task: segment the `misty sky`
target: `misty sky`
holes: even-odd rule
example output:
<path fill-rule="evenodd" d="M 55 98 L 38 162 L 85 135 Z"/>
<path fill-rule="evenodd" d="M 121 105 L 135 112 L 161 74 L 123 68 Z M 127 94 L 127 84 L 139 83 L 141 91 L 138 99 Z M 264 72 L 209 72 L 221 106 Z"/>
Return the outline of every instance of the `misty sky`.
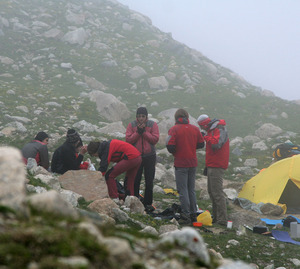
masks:
<path fill-rule="evenodd" d="M 273 91 L 275 95 L 288 100 L 295 100 L 300 99 L 300 0 L 176 0 L 117 0 L 121 3 L 126 5 L 131 9 L 139 12 L 149 17 L 152 21 L 153 25 L 165 32 L 170 32 L 175 40 L 182 42 L 192 48 L 196 49 L 215 62 L 224 66 L 239 74 L 252 84 L 261 88 Z"/>

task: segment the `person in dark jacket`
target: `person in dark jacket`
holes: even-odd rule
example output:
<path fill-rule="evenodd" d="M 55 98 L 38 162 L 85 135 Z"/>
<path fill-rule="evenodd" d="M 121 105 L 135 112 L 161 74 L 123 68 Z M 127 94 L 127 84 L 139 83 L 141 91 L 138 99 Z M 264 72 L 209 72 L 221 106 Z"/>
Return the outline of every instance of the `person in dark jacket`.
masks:
<path fill-rule="evenodd" d="M 189 113 L 183 109 L 178 109 L 175 114 L 175 125 L 168 132 L 168 137 L 166 143 L 167 150 L 174 155 L 174 161 L 176 185 L 181 205 L 182 212 L 179 221 L 180 224 L 191 224 L 191 222 L 195 222 L 197 217 L 197 204 L 195 190 L 195 181 L 196 169 L 198 164 L 196 150 L 204 147 L 204 140 L 201 133 L 197 127 L 189 123 Z"/>
<path fill-rule="evenodd" d="M 145 210 L 150 212 L 156 209 L 152 206 L 153 198 L 153 181 L 155 176 L 156 154 L 155 144 L 159 141 L 159 131 L 157 123 L 153 121 L 148 119 L 148 110 L 144 107 L 139 107 L 136 112 L 136 120 L 135 120 L 128 124 L 126 131 L 126 141 L 134 146 L 138 149 L 141 154 L 142 158 L 142 162 L 140 166 L 135 179 L 134 190 L 134 194 L 136 197 L 140 197 L 139 193 L 140 189 L 140 185 L 142 177 L 144 171 L 145 185 L 145 191 L 143 201 L 144 207 L 145 205 Z"/>
<path fill-rule="evenodd" d="M 24 146 L 21 151 L 23 156 L 24 163 L 27 164 L 27 162 L 28 158 L 32 158 L 36 160 L 38 166 L 43 166 L 47 171 L 49 167 L 49 160 L 48 149 L 47 145 L 48 145 L 49 138 L 48 134 L 42 131 L 43 132 L 39 132 L 35 137 L 34 140 Z"/>
<path fill-rule="evenodd" d="M 115 179 L 117 176 L 125 172 L 125 195 L 134 196 L 134 181 L 139 167 L 141 163 L 141 154 L 135 147 L 128 143 L 117 139 L 112 139 L 112 140 L 100 142 L 89 142 L 87 149 L 88 153 L 92 156 L 99 157 L 101 161 L 100 160 L 100 165 L 99 170 L 105 177 L 109 195 L 115 202 L 119 203 L 119 197 L 116 180 Z M 110 162 L 117 163 L 112 168 L 107 171 Z"/>
<path fill-rule="evenodd" d="M 223 176 L 225 171 L 228 167 L 229 159 L 229 139 L 225 120 L 221 119 L 215 119 L 211 120 L 206 114 L 201 114 L 197 120 L 199 127 L 208 133 L 204 137 L 206 144 L 206 165 L 207 183 L 209 196 L 212 201 L 213 213 L 213 222 L 223 226 L 227 226 L 227 212 L 226 199 L 223 190 Z"/>
<path fill-rule="evenodd" d="M 67 132 L 66 141 L 60 147 L 56 149 L 52 157 L 51 166 L 51 171 L 59 174 L 63 174 L 70 170 L 79 170 L 82 160 L 83 162 L 84 155 L 87 151 L 87 147 L 82 145 L 82 141 L 78 133 L 73 129 L 69 129 Z"/>

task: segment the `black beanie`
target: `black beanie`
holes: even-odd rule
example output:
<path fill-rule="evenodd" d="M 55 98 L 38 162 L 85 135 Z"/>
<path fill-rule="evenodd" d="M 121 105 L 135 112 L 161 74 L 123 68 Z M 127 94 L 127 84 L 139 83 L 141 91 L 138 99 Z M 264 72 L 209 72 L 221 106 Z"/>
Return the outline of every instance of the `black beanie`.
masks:
<path fill-rule="evenodd" d="M 43 132 L 39 132 L 35 137 L 34 140 L 38 140 L 38 141 L 42 142 L 44 139 L 49 138 L 48 134 L 42 131 Z"/>
<path fill-rule="evenodd" d="M 136 115 L 139 115 L 140 114 L 148 116 L 148 113 L 146 107 L 139 107 L 136 112 Z"/>
<path fill-rule="evenodd" d="M 69 129 L 67 132 L 67 141 L 70 143 L 76 143 L 76 142 L 81 140 L 80 136 L 79 135 L 74 129 Z"/>

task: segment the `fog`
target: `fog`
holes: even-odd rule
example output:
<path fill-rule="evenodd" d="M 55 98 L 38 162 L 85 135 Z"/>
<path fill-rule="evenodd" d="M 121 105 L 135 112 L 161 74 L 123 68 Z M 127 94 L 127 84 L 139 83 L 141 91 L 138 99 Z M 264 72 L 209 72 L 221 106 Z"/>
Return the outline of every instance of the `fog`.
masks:
<path fill-rule="evenodd" d="M 172 37 L 178 41 L 184 43 L 188 46 L 197 50 L 210 59 L 219 64 L 230 69 L 243 77 L 253 85 L 272 91 L 277 96 L 289 100 L 300 100 L 300 1 L 296 0 L 198 0 L 181 1 L 177 0 L 118 0 L 124 5 L 149 17 L 154 25 L 164 32 L 172 33 Z"/>

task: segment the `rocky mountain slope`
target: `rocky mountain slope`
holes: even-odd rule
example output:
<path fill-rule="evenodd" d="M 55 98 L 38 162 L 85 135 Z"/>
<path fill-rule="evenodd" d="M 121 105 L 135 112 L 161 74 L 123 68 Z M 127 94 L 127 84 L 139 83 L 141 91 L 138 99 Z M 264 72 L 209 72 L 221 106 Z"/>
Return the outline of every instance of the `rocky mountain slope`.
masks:
<path fill-rule="evenodd" d="M 163 32 L 153 26 L 150 19 L 130 9 L 114 0 L 71 1 L 27 1 L 9 0 L 1 3 L 0 14 L 0 131 L 1 143 L 5 145 L 13 145 L 19 148 L 41 130 L 47 131 L 52 137 L 49 147 L 51 153 L 62 140 L 67 128 L 74 127 L 82 134 L 84 142 L 105 137 L 115 137 L 123 139 L 126 125 L 135 117 L 135 109 L 141 105 L 147 106 L 152 118 L 158 122 L 161 134 L 160 147 L 163 147 L 166 131 L 174 124 L 173 117 L 175 109 L 181 107 L 186 108 L 190 114 L 192 124 L 201 113 L 226 120 L 232 142 L 232 173 L 239 174 L 241 169 L 233 172 L 233 167 L 244 167 L 245 159 L 258 158 L 258 170 L 269 163 L 272 149 L 278 143 L 290 140 L 295 143 L 300 143 L 298 131 L 300 123 L 298 119 L 300 107 L 297 103 L 283 100 L 275 96 L 269 91 L 253 86 L 234 72 L 213 62 L 202 54 L 173 39 L 171 34 Z"/>
<path fill-rule="evenodd" d="M 299 265 L 300 254 L 296 250 L 297 246 L 276 241 L 268 237 L 245 230 L 243 224 L 253 226 L 261 222 L 259 213 L 239 208 L 229 202 L 229 216 L 233 222 L 233 229 L 225 229 L 214 225 L 197 228 L 179 226 L 175 218 L 167 220 L 150 216 L 144 213 L 144 207 L 137 197 L 127 197 L 123 205 L 119 206 L 109 199 L 106 185 L 101 174 L 94 171 L 70 171 L 59 177 L 36 165 L 27 166 L 27 177 L 20 152 L 14 148 L 0 147 L 0 263 L 3 268 L 108 268 L 179 268 L 200 268 L 215 269 L 238 268 L 242 269 L 265 268 L 293 268 Z M 160 212 L 173 202 L 178 204 L 178 197 L 164 193 L 161 181 L 156 182 L 154 191 L 156 210 Z M 206 197 L 201 193 L 200 205 L 206 203 Z"/>

